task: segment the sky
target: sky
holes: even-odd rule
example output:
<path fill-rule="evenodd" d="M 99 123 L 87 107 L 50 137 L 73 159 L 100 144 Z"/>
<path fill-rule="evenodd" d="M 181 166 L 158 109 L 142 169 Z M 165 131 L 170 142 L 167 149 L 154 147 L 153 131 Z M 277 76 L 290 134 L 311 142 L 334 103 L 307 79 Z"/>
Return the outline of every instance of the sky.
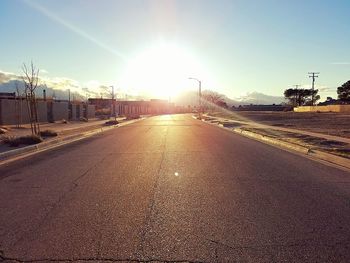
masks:
<path fill-rule="evenodd" d="M 193 77 L 201 80 L 203 89 L 215 90 L 232 98 L 237 98 L 253 91 L 275 96 L 282 96 L 285 89 L 297 84 L 309 87 L 311 83 L 307 73 L 311 71 L 321 72 L 316 82 L 322 97 L 331 96 L 336 97 L 336 87 L 350 79 L 350 15 L 350 1 L 346 0 L 287 0 L 102 0 L 0 0 L 0 71 L 20 75 L 22 63 L 32 61 L 40 68 L 43 81 L 61 83 L 57 87 L 63 88 L 70 83 L 81 89 L 90 90 L 97 89 L 102 85 L 115 85 L 117 92 L 160 97 L 175 96 L 178 92 L 197 88 L 197 81 L 187 79 Z"/>

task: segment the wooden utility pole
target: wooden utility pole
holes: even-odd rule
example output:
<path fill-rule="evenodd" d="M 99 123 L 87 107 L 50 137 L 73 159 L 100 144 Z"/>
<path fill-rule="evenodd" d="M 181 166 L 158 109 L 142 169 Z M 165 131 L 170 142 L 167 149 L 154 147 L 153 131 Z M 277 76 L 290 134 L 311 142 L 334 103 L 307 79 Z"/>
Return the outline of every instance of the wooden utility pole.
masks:
<path fill-rule="evenodd" d="M 313 107 L 314 105 L 314 92 L 315 78 L 318 78 L 318 75 L 321 73 L 317 72 L 309 72 L 308 75 L 309 73 L 309 78 L 312 78 L 312 103 L 311 101 L 312 105 Z"/>

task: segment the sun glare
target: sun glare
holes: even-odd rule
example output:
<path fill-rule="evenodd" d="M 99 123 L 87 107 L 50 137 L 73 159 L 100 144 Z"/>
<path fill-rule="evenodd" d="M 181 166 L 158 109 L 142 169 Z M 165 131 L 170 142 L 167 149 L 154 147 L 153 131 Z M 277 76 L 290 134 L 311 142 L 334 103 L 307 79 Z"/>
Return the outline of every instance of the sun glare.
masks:
<path fill-rule="evenodd" d="M 142 52 L 134 58 L 129 61 L 121 80 L 121 84 L 138 95 L 152 96 L 156 98 L 169 98 L 177 95 L 189 87 L 188 76 L 194 76 L 203 75 L 199 61 L 192 56 L 188 51 L 177 46 L 168 44 L 157 45 Z"/>

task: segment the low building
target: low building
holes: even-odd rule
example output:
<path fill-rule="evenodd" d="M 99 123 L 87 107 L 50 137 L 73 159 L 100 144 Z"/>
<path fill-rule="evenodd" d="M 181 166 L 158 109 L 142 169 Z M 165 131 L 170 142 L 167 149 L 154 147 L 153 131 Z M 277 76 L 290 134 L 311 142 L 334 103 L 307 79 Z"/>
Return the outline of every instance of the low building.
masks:
<path fill-rule="evenodd" d="M 6 92 L 0 92 L 0 99 L 12 99 L 16 97 L 16 93 L 14 92 L 10 93 Z"/>
<path fill-rule="evenodd" d="M 116 104 L 116 110 L 119 116 L 120 115 L 153 115 L 168 114 L 175 113 L 175 106 L 174 104 L 164 100 L 152 100 L 148 101 L 117 101 Z"/>
<path fill-rule="evenodd" d="M 89 98 L 88 100 L 88 104 L 93 105 L 94 105 L 96 110 L 107 109 L 105 108 L 110 108 L 113 103 L 113 101 L 116 102 L 116 99 L 112 100 L 114 99 L 98 98 Z"/>
<path fill-rule="evenodd" d="M 286 105 L 274 105 L 276 104 L 268 105 L 257 105 L 251 104 L 249 105 L 239 105 L 239 107 L 232 107 L 232 110 L 235 111 L 290 111 L 294 109 L 290 106 Z"/>
<path fill-rule="evenodd" d="M 114 114 L 109 111 L 114 105 L 115 109 L 117 115 L 121 116 L 144 115 L 152 115 L 167 114 L 184 112 L 183 107 L 176 107 L 174 103 L 170 103 L 165 100 L 152 99 L 148 101 L 141 100 L 137 101 L 125 100 L 126 101 L 108 99 L 96 98 L 89 98 L 89 104 L 93 105 L 97 108 L 95 109 L 100 111 L 104 109 L 108 109 L 108 114 Z"/>

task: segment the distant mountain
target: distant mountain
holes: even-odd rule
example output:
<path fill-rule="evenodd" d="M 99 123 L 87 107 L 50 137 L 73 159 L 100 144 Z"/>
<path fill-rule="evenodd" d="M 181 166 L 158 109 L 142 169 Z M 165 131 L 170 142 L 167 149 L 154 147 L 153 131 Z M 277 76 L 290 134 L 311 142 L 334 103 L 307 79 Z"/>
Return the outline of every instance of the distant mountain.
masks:
<path fill-rule="evenodd" d="M 256 92 L 250 92 L 252 93 L 247 93 L 247 94 L 236 99 L 239 104 L 239 105 L 248 104 L 268 105 L 271 104 L 280 104 L 284 102 L 285 102 L 285 98 L 282 96 L 275 96 L 267 95 L 262 93 Z"/>
<path fill-rule="evenodd" d="M 286 101 L 283 96 L 272 96 L 257 92 L 251 92 L 243 96 L 233 99 L 230 98 L 223 94 L 220 94 L 228 105 L 229 107 L 235 106 L 253 104 L 265 105 L 276 104 L 280 104 Z M 178 105 L 182 105 L 184 106 L 197 104 L 198 100 L 198 93 L 194 91 L 182 92 L 179 96 L 172 99 L 172 102 L 174 102 Z"/>
<path fill-rule="evenodd" d="M 103 93 L 103 97 L 108 97 L 111 95 L 106 90 L 106 86 L 101 85 L 96 88 L 90 88 L 84 87 L 79 83 L 77 81 L 65 78 L 55 78 L 49 79 L 45 78 L 45 86 L 38 86 L 36 93 L 38 97 L 42 97 L 44 88 L 48 97 L 54 97 L 57 99 L 68 99 L 68 88 L 70 91 L 71 99 L 78 99 L 83 100 L 89 97 L 100 97 Z M 232 99 L 223 94 L 220 94 L 229 107 L 242 105 L 253 104 L 267 105 L 268 104 L 281 104 L 286 100 L 281 96 L 272 96 L 257 92 L 250 92 L 243 96 Z M 23 83 L 19 76 L 11 73 L 0 71 L 0 92 L 15 92 L 16 82 L 22 92 L 24 91 Z M 185 106 L 190 105 L 196 105 L 198 102 L 198 93 L 195 91 L 185 91 L 175 97 L 169 99 L 177 105 Z M 150 99 L 146 96 L 136 96 L 128 95 L 128 100 L 137 99 L 135 100 Z M 125 97 L 127 96 L 119 93 L 119 98 Z"/>

